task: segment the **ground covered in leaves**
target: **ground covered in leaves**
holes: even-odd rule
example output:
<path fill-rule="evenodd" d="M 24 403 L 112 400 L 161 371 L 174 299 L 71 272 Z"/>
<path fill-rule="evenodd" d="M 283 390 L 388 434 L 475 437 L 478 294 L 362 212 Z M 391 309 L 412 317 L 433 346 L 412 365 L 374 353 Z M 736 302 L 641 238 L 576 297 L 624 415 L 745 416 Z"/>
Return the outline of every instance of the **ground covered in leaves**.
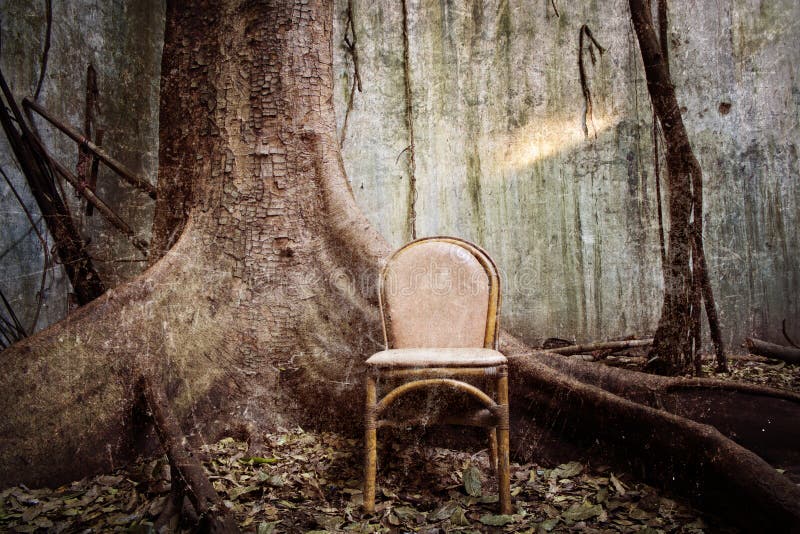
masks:
<path fill-rule="evenodd" d="M 306 432 L 298 428 L 266 436 L 267 456 L 250 456 L 247 444 L 228 438 L 204 448 L 205 462 L 212 483 L 234 513 L 243 531 L 261 534 L 284 532 L 465 532 L 720 532 L 720 528 L 681 502 L 660 495 L 654 488 L 635 482 L 602 466 L 591 468 L 576 462 L 554 466 L 512 464 L 512 492 L 515 502 L 514 515 L 497 515 L 496 489 L 485 451 L 470 453 L 412 444 L 389 446 L 381 452 L 379 480 L 381 490 L 375 515 L 366 516 L 361 513 L 361 447 L 358 441 L 335 434 Z M 169 467 L 164 457 L 137 463 L 126 470 L 79 481 L 53 490 L 32 490 L 20 485 L 0 491 L 0 530 L 19 532 L 153 532 L 152 526 L 170 496 Z M 192 531 L 191 525 L 173 523 L 163 531 Z"/>
<path fill-rule="evenodd" d="M 752 383 L 800 393 L 800 365 L 794 365 L 778 360 L 771 360 L 756 356 L 732 358 L 729 364 L 729 372 L 713 374 L 712 369 L 712 364 L 703 367 L 710 377 Z"/>
<path fill-rule="evenodd" d="M 512 464 L 512 492 L 515 503 L 514 515 L 497 515 L 496 487 L 485 451 L 471 453 L 420 445 L 383 440 L 379 458 L 379 492 L 376 514 L 367 516 L 361 514 L 361 443 L 335 434 L 306 432 L 298 428 L 264 436 L 263 456 L 253 456 L 245 443 L 229 438 L 203 448 L 204 463 L 212 483 L 232 511 L 244 532 L 263 534 L 286 532 L 384 532 L 388 533 L 495 532 L 545 533 L 550 532 L 733 532 L 681 502 L 603 466 L 588 466 L 575 462 L 554 466 Z M 20 485 L 0 491 L 0 531 L 23 532 L 155 532 L 152 525 L 170 499 L 170 474 L 166 457 L 142 461 L 111 474 L 84 479 L 59 488 L 34 490 Z M 800 391 L 800 366 L 756 357 L 731 358 L 729 374 L 713 374 L 711 363 L 703 367 L 709 376 Z M 608 358 L 603 363 L 631 368 L 641 367 L 640 356 L 623 354 Z M 191 522 L 177 523 L 177 516 L 164 532 L 192 532 Z"/>

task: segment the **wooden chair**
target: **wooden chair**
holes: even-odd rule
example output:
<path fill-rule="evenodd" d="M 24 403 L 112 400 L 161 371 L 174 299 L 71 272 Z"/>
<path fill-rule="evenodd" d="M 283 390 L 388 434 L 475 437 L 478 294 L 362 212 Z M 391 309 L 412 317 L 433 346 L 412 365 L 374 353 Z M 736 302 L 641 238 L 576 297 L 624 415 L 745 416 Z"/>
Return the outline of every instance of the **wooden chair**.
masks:
<path fill-rule="evenodd" d="M 386 349 L 367 359 L 366 395 L 364 511 L 371 514 L 375 511 L 377 428 L 398 423 L 383 417 L 394 401 L 409 392 L 428 387 L 448 387 L 472 395 L 483 407 L 465 416 L 443 418 L 438 421 L 488 428 L 490 459 L 497 474 L 501 514 L 511 514 L 509 467 L 509 428 L 507 360 L 497 349 L 500 290 L 497 268 L 487 253 L 474 244 L 453 237 L 431 237 L 414 241 L 392 253 L 379 278 L 379 295 Z M 402 382 L 379 400 L 378 387 L 381 377 Z M 481 377 L 487 382 L 486 392 L 460 379 Z"/>

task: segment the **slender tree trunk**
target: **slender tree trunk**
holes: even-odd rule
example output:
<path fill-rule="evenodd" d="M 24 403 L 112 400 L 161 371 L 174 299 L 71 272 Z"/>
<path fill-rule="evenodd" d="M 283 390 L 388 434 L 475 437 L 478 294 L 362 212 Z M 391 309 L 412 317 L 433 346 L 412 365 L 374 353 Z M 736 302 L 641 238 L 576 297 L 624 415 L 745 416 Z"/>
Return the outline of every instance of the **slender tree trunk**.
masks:
<path fill-rule="evenodd" d="M 714 299 L 709 280 L 702 240 L 702 171 L 689 142 L 669 72 L 666 23 L 667 9 L 665 0 L 660 0 L 658 6 L 661 40 L 657 36 L 651 16 L 649 2 L 642 0 L 629 0 L 630 10 L 644 65 L 648 89 L 655 113 L 661 123 L 665 138 L 670 224 L 666 260 L 663 264 L 664 298 L 661 317 L 655 334 L 650 363 L 652 370 L 672 374 L 687 372 L 695 364 L 695 372 L 699 371 L 700 307 L 704 300 L 720 367 L 724 368 L 724 355 Z"/>

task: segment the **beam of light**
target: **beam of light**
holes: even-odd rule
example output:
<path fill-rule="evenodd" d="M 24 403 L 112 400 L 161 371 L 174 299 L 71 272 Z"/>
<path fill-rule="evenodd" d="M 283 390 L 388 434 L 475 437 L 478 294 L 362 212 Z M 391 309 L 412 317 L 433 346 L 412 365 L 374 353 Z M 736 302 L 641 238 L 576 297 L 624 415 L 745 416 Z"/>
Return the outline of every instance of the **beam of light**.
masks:
<path fill-rule="evenodd" d="M 511 172 L 523 170 L 536 162 L 563 152 L 574 150 L 582 146 L 588 146 L 595 141 L 597 136 L 619 124 L 621 118 L 617 116 L 595 116 L 589 124 L 589 137 L 584 135 L 578 119 L 574 118 L 554 118 L 536 119 L 510 133 L 495 137 L 490 142 L 493 159 L 498 162 L 498 168 Z"/>

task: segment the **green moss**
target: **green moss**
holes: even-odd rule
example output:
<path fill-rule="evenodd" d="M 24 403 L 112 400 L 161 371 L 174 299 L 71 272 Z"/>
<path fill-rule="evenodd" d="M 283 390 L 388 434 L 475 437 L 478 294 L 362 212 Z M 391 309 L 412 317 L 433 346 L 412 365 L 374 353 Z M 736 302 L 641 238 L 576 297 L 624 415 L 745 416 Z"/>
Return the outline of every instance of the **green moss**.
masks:
<path fill-rule="evenodd" d="M 482 203 L 481 182 L 481 164 L 479 152 L 477 146 L 473 144 L 470 150 L 467 154 L 466 163 L 467 190 L 472 210 L 471 211 L 477 238 L 480 243 L 484 243 L 485 227 L 485 217 L 484 208 Z"/>
<path fill-rule="evenodd" d="M 507 57 L 509 57 L 509 49 L 512 38 L 512 25 L 508 0 L 502 2 L 498 9 L 498 29 L 497 33 L 500 38 L 497 43 L 502 51 L 501 53 Z"/>

